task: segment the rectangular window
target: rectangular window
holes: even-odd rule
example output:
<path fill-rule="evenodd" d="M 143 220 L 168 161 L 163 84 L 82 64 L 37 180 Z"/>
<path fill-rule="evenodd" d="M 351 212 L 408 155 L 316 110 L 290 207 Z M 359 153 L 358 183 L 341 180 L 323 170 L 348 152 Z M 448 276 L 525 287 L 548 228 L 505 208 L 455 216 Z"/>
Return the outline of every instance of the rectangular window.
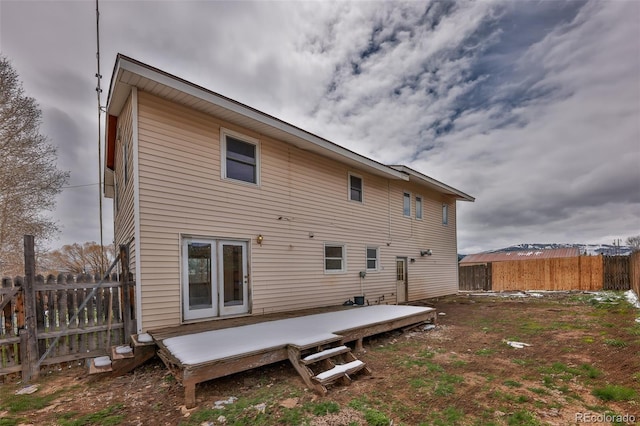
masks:
<path fill-rule="evenodd" d="M 369 271 L 374 271 L 378 270 L 379 260 L 379 251 L 378 247 L 371 247 L 367 246 L 366 249 L 366 269 Z"/>
<path fill-rule="evenodd" d="M 363 183 L 362 178 L 354 175 L 349 174 L 349 199 L 352 201 L 363 202 Z"/>
<path fill-rule="evenodd" d="M 226 131 L 222 131 L 223 162 L 223 177 L 229 179 L 255 184 L 259 183 L 259 150 L 258 141 L 251 138 L 241 136 L 231 135 Z"/>
<path fill-rule="evenodd" d="M 345 269 L 345 246 L 336 244 L 325 244 L 324 248 L 324 252 L 325 272 L 343 272 Z"/>
<path fill-rule="evenodd" d="M 420 196 L 416 196 L 416 219 L 417 219 L 421 220 L 423 217 L 423 208 L 422 197 Z"/>
<path fill-rule="evenodd" d="M 411 194 L 408 192 L 404 192 L 403 199 L 403 214 L 406 218 L 411 216 Z"/>
<path fill-rule="evenodd" d="M 448 223 L 448 206 L 447 204 L 443 204 L 442 207 L 442 223 L 445 225 L 449 224 Z"/>

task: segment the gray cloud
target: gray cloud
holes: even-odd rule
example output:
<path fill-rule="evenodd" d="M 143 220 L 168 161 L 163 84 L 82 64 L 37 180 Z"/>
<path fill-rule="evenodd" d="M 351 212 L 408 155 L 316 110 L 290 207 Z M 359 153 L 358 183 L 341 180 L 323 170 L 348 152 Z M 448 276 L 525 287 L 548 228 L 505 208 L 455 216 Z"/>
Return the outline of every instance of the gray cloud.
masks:
<path fill-rule="evenodd" d="M 274 115 L 384 163 L 405 163 L 477 197 L 476 204 L 459 204 L 459 249 L 467 253 L 522 242 L 606 242 L 640 232 L 640 63 L 636 40 L 640 39 L 640 2 L 563 2 L 360 2 L 330 3 L 302 2 L 102 1 L 101 6 L 101 42 L 103 87 L 106 92 L 116 52 L 121 52 Z M 59 149 L 61 166 L 72 171 L 72 185 L 95 182 L 96 176 L 95 23 L 94 2 L 0 2 L 0 49 L 13 60 L 28 92 L 40 102 L 44 112 L 44 129 Z M 92 187 L 64 190 L 56 214 L 64 228 L 61 243 L 97 239 L 97 194 Z M 111 201 L 105 201 L 105 235 L 112 236 Z"/>

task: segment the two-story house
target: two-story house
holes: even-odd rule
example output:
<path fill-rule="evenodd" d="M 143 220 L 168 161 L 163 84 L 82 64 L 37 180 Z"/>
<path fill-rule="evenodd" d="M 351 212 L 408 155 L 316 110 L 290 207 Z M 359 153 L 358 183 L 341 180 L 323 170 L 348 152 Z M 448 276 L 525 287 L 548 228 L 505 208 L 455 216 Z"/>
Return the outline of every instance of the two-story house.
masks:
<path fill-rule="evenodd" d="M 369 303 L 399 303 L 457 292 L 456 200 L 474 201 L 473 197 L 407 167 L 384 165 L 262 112 L 133 59 L 118 54 L 110 86 L 107 109 L 105 196 L 114 199 L 115 243 L 130 246 L 131 269 L 136 280 L 137 331 L 220 317 L 266 313 L 340 304 L 348 300 Z"/>

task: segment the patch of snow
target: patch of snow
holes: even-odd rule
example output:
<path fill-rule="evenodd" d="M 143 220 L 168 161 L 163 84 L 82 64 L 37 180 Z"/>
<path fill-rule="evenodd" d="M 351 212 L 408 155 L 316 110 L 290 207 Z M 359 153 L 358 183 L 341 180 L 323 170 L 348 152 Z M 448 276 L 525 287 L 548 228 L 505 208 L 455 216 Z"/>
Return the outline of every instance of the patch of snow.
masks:
<path fill-rule="evenodd" d="M 337 365 L 331 369 L 321 373 L 314 377 L 320 381 L 338 374 L 343 373 L 353 368 L 356 368 L 364 364 L 361 360 L 356 360 L 342 365 Z"/>
<path fill-rule="evenodd" d="M 23 388 L 15 392 L 16 395 L 29 395 L 34 393 L 39 389 L 38 385 L 31 385 L 29 386 L 23 387 Z"/>
<path fill-rule="evenodd" d="M 313 354 L 309 355 L 302 359 L 305 361 L 310 361 L 331 354 L 340 352 L 348 347 L 344 346 L 339 346 L 334 348 L 329 349 Z"/>
<path fill-rule="evenodd" d="M 636 308 L 640 309 L 640 301 L 637 296 L 633 290 L 629 290 L 624 293 L 626 299 L 630 304 Z"/>
<path fill-rule="evenodd" d="M 223 359 L 241 354 L 284 347 L 288 345 L 307 346 L 321 341 L 339 338 L 340 332 L 369 325 L 380 323 L 435 310 L 431 308 L 410 306 L 376 305 L 332 312 L 258 323 L 249 325 L 173 337 L 163 340 L 165 347 L 184 365 L 191 365 L 210 361 Z"/>
<path fill-rule="evenodd" d="M 258 404 L 251 407 L 255 409 L 260 413 L 265 413 L 266 409 L 266 403 L 262 403 Z"/>
<path fill-rule="evenodd" d="M 232 396 L 228 398 L 229 399 L 215 401 L 214 404 L 213 409 L 223 409 L 225 405 L 229 405 L 232 404 L 237 401 L 237 397 Z"/>
<path fill-rule="evenodd" d="M 423 327 L 423 331 L 427 331 L 435 329 L 437 327 L 433 324 L 428 324 Z"/>
<path fill-rule="evenodd" d="M 128 354 L 132 352 L 132 348 L 130 346 L 126 345 L 120 345 L 122 346 L 117 346 L 115 351 L 116 351 L 117 354 Z"/>
<path fill-rule="evenodd" d="M 103 367 L 111 365 L 111 359 L 107 356 L 100 356 L 102 357 L 98 357 L 94 358 L 94 365 L 97 367 Z"/>
<path fill-rule="evenodd" d="M 531 345 L 526 343 L 514 341 L 505 341 L 506 344 L 514 348 L 521 349 L 525 347 L 531 346 Z"/>
<path fill-rule="evenodd" d="M 142 333 L 137 336 L 137 340 L 141 343 L 149 343 L 153 341 L 153 340 L 150 334 L 146 333 Z"/>
<path fill-rule="evenodd" d="M 544 295 L 540 293 L 534 293 L 530 292 L 532 293 L 528 293 L 531 297 L 540 298 L 544 297 Z"/>
<path fill-rule="evenodd" d="M 446 313 L 444 312 L 438 312 L 438 315 L 441 316 L 446 316 Z"/>

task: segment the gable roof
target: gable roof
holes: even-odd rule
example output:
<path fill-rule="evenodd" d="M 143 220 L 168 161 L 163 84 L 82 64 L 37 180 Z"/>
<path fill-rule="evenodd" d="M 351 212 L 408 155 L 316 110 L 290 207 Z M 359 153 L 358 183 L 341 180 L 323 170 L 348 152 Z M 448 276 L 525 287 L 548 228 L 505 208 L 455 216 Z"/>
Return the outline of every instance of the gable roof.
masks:
<path fill-rule="evenodd" d="M 372 174 L 394 180 L 410 181 L 412 174 L 397 167 L 391 167 L 359 154 L 323 138 L 256 109 L 156 68 L 121 54 L 117 54 L 108 94 L 107 111 L 108 116 L 118 116 L 122 109 L 133 87 L 177 103 L 218 117 L 226 121 L 248 129 L 271 138 L 283 141 L 302 149 L 327 157 Z M 417 172 L 411 171 L 416 175 L 426 178 L 419 182 L 462 200 L 473 201 L 472 197 Z M 113 162 L 115 138 L 106 137 L 105 174 L 109 168 L 113 171 Z"/>
<path fill-rule="evenodd" d="M 468 255 L 463 258 L 459 263 L 460 265 L 496 262 L 503 261 L 541 259 L 575 257 L 579 256 L 581 251 L 576 247 L 572 247 L 570 248 L 551 249 L 529 250 L 521 250 L 490 253 L 483 253 Z"/>

